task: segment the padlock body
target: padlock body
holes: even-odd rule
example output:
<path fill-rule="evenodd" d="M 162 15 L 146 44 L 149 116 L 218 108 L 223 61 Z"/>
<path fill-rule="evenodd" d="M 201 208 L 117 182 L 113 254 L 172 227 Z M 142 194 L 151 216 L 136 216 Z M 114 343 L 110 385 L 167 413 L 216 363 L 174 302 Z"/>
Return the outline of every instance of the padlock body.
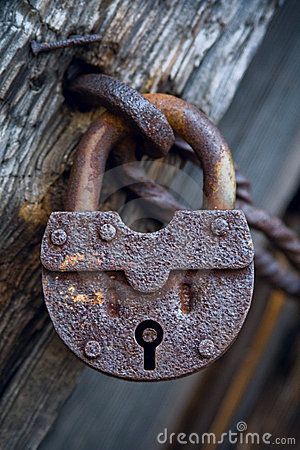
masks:
<path fill-rule="evenodd" d="M 49 221 L 42 244 L 43 286 L 46 304 L 56 330 L 67 346 L 83 361 L 94 368 L 107 374 L 131 380 L 166 380 L 191 374 L 205 367 L 224 353 L 237 337 L 247 315 L 251 302 L 254 276 L 252 240 L 244 215 L 240 210 L 227 211 L 179 211 L 167 227 L 155 233 L 145 234 L 132 231 L 122 221 L 117 213 L 108 212 L 78 213 L 53 213 Z M 160 325 L 163 335 L 160 343 L 155 349 L 155 365 L 150 369 L 145 366 L 145 349 L 139 344 L 135 334 L 138 326 L 147 319 Z M 109 240 L 104 240 L 101 231 L 104 224 L 112 225 L 116 234 Z M 53 243 L 51 236 L 58 230 L 63 230 L 67 238 L 63 244 Z"/>

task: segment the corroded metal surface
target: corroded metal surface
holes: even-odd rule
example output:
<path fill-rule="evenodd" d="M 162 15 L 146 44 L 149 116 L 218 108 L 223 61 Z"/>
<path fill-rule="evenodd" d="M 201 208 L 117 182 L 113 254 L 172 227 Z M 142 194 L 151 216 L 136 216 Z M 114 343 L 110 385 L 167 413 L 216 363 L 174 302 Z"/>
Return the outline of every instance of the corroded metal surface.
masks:
<path fill-rule="evenodd" d="M 203 168 L 204 176 L 204 202 L 203 206 L 207 209 L 233 209 L 235 205 L 235 173 L 230 151 L 226 142 L 217 128 L 207 117 L 207 116 L 192 105 L 183 100 L 173 96 L 164 94 L 144 94 L 145 101 L 151 102 L 164 118 L 166 117 L 173 130 L 192 147 L 199 159 Z M 127 122 L 133 124 L 133 118 L 135 124 L 139 124 L 139 130 L 145 138 L 149 139 L 149 127 L 155 136 L 162 134 L 164 142 L 164 135 L 162 129 L 164 122 L 156 121 L 152 122 L 145 127 L 143 125 L 144 118 L 140 111 L 144 108 L 140 105 L 140 93 L 137 101 L 137 113 L 134 112 L 136 95 L 134 90 L 117 80 L 101 74 L 93 74 L 79 76 L 71 86 L 71 91 L 80 95 L 81 101 L 91 105 L 103 105 L 122 117 L 127 118 Z M 104 140 L 101 150 L 107 156 L 107 147 Z M 97 178 L 95 169 L 89 167 L 93 179 Z M 94 148 L 95 160 L 99 155 L 99 148 Z M 105 170 L 99 167 L 98 174 L 101 180 L 101 173 Z M 164 144 L 159 145 L 166 153 Z M 167 152 L 170 147 L 168 140 Z M 84 157 L 84 148 L 81 153 Z M 86 171 L 86 176 L 90 175 Z"/>
<path fill-rule="evenodd" d="M 300 241 L 297 233 L 288 227 L 280 218 L 270 215 L 267 211 L 259 209 L 252 205 L 251 188 L 251 183 L 236 167 L 237 197 L 237 205 L 245 214 L 248 223 L 250 227 L 263 233 L 271 242 L 275 248 L 283 253 L 287 258 L 292 268 L 287 264 L 283 264 L 269 249 L 265 249 L 260 245 L 256 245 L 255 250 L 255 263 L 256 273 L 263 278 L 274 287 L 282 290 L 291 296 L 300 298 L 300 278 L 299 274 L 300 256 Z M 176 200 L 172 194 L 163 187 L 148 178 L 145 172 L 141 173 L 140 168 L 133 165 L 128 168 L 124 165 L 124 171 L 132 184 L 128 183 L 128 189 L 138 194 L 150 204 L 156 207 L 156 214 L 161 220 L 178 210 L 185 209 L 185 205 Z M 184 159 L 188 159 L 195 164 L 199 164 L 199 160 L 189 145 L 185 142 L 177 139 L 172 151 L 180 154 Z M 117 152 L 117 160 L 126 162 L 125 154 Z M 120 143 L 118 149 L 122 146 Z"/>
<path fill-rule="evenodd" d="M 273 288 L 280 289 L 290 296 L 300 299 L 300 277 L 299 272 L 291 270 L 291 269 L 268 250 L 261 247 L 255 248 L 255 268 L 256 272 L 259 276 L 264 278 Z"/>
<path fill-rule="evenodd" d="M 87 103 L 94 106 L 104 106 L 110 111 L 125 119 L 127 125 L 130 125 L 135 130 L 141 133 L 153 148 L 152 152 L 157 156 L 161 156 L 167 154 L 175 139 L 172 129 L 165 116 L 156 106 L 151 103 L 141 94 L 134 89 L 114 78 L 101 74 L 89 74 L 79 76 L 70 86 L 70 91 L 78 97 L 82 103 Z"/>
<path fill-rule="evenodd" d="M 110 113 L 106 112 L 99 119 L 93 122 L 78 144 L 75 155 L 69 180 L 67 195 L 65 201 L 65 208 L 69 211 L 90 211 L 98 209 L 98 205 L 103 176 L 108 155 L 114 145 L 128 133 L 128 128 L 122 120 L 116 116 L 114 116 Z"/>
<path fill-rule="evenodd" d="M 192 105 L 179 98 L 164 94 L 147 94 L 144 96 L 165 114 L 174 131 L 190 145 L 200 160 L 203 171 L 203 207 L 206 209 L 231 209 L 235 208 L 236 186 L 235 173 L 231 153 L 226 142 L 217 128 L 208 118 L 207 116 Z"/>
<path fill-rule="evenodd" d="M 249 204 L 245 203 L 241 206 L 247 218 L 248 223 L 252 228 L 262 232 L 277 248 L 283 252 L 295 269 L 300 270 L 300 241 L 297 233 L 285 225 L 281 219 L 272 215 L 266 211 Z"/>
<path fill-rule="evenodd" d="M 47 307 L 58 334 L 75 354 L 91 366 L 108 374 L 132 380 L 160 380 L 174 378 L 192 373 L 206 366 L 220 356 L 235 339 L 246 317 L 251 301 L 253 286 L 253 251 L 249 231 L 243 215 L 240 211 L 182 211 L 168 227 L 155 233 L 145 234 L 129 230 L 121 221 L 116 213 L 52 213 L 43 242 L 42 259 L 45 266 L 43 270 L 43 285 Z M 146 343 L 143 348 L 136 336 L 137 327 L 147 319 L 161 326 L 163 334 L 161 341 L 155 348 L 155 361 L 151 360 L 152 349 Z M 110 241 L 103 240 L 99 234 L 103 222 L 112 224 L 117 230 L 115 237 Z M 183 270 L 169 270 L 176 266 L 163 251 L 168 248 L 173 250 L 174 260 L 180 261 L 180 249 L 186 259 Z M 67 235 L 67 241 L 63 246 L 52 244 L 51 235 L 57 229 L 64 230 Z M 230 226 L 224 235 L 215 234 L 211 225 L 221 218 Z M 132 288 L 121 269 L 137 268 L 137 262 L 142 270 L 134 272 L 130 281 L 138 290 Z M 156 270 L 164 270 L 170 275 L 154 289 Z M 128 249 L 125 249 L 126 235 L 135 237 L 135 244 L 128 238 Z M 195 246 L 188 257 L 186 247 Z M 113 249 L 117 250 L 118 257 L 112 260 Z M 144 289 L 150 281 L 153 289 Z M 146 336 L 151 336 L 151 326 Z M 129 254 L 131 262 L 125 261 Z M 150 361 L 146 358 L 150 350 Z M 118 249 L 117 240 L 122 244 Z M 188 214 L 189 220 L 183 223 Z M 140 280 L 142 275 L 146 284 Z M 183 237 L 181 229 L 186 231 Z M 174 241 L 180 235 L 179 242 Z"/>
<path fill-rule="evenodd" d="M 41 258 L 43 264 L 46 269 L 59 272 L 78 271 L 103 271 L 122 270 L 125 274 L 130 285 L 137 291 L 147 293 L 154 292 L 163 287 L 168 278 L 171 271 L 180 270 L 187 270 L 240 269 L 250 264 L 254 256 L 251 236 L 243 212 L 236 210 L 229 211 L 177 211 L 167 227 L 152 233 L 141 233 L 133 231 L 123 223 L 118 213 L 114 212 L 72 213 L 62 212 L 52 213 L 47 226 L 42 245 Z M 64 231 L 68 238 L 63 246 L 53 244 L 52 236 L 58 230 Z M 103 228 L 109 230 L 109 234 L 102 235 Z"/>
<path fill-rule="evenodd" d="M 51 51 L 56 49 L 60 49 L 75 46 L 84 45 L 100 41 L 104 38 L 102 34 L 91 34 L 89 35 L 76 35 L 68 39 L 58 41 L 44 42 L 41 43 L 34 40 L 31 41 L 31 46 L 32 52 L 36 55 L 42 52 L 46 52 Z"/>

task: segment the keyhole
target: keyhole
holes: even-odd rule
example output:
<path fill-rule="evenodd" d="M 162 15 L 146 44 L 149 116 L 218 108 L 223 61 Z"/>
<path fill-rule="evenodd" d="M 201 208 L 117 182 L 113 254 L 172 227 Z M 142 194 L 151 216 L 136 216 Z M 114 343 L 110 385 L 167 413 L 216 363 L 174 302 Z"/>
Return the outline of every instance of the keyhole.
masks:
<path fill-rule="evenodd" d="M 162 342 L 163 336 L 163 330 L 161 326 L 158 322 L 151 320 L 145 320 L 138 325 L 135 331 L 135 337 L 137 342 L 144 350 L 144 370 L 154 370 L 156 365 L 155 357 L 156 347 Z"/>

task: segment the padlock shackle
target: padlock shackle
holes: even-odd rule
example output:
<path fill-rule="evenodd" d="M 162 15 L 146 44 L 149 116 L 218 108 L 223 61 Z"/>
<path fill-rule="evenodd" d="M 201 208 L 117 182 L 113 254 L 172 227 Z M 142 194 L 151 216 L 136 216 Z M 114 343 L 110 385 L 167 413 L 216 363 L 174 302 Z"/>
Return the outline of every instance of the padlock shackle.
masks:
<path fill-rule="evenodd" d="M 164 113 L 174 131 L 191 146 L 201 162 L 201 166 L 203 170 L 203 208 L 212 210 L 216 209 L 223 210 L 235 208 L 236 191 L 236 182 L 234 166 L 231 153 L 226 142 L 216 126 L 210 121 L 206 115 L 194 106 L 187 102 L 179 98 L 165 94 L 146 94 L 145 97 L 153 104 Z"/>
<path fill-rule="evenodd" d="M 235 208 L 236 187 L 235 172 L 230 150 L 217 128 L 206 116 L 195 107 L 181 99 L 165 94 L 146 94 L 145 98 L 165 114 L 173 130 L 186 141 L 190 144 L 200 160 L 203 170 L 203 208 L 208 209 L 217 209 L 222 210 Z M 133 130 L 120 118 L 106 111 L 102 116 L 93 123 L 83 137 L 78 146 L 71 172 L 65 208 L 70 211 L 90 211 L 97 210 L 105 167 L 107 158 L 112 148 L 128 134 Z"/>
<path fill-rule="evenodd" d="M 76 149 L 73 163 L 68 184 L 68 189 L 64 204 L 66 211 L 93 211 L 98 209 L 100 195 L 105 167 L 108 156 L 113 147 L 128 134 L 128 129 L 122 119 L 106 111 L 95 121 L 91 125 L 82 137 Z"/>
<path fill-rule="evenodd" d="M 78 76 L 69 87 L 70 94 L 81 104 L 89 107 L 98 106 L 102 106 L 108 109 L 112 113 L 120 117 L 135 131 L 141 134 L 149 145 L 147 150 L 151 152 L 151 156 L 159 157 L 167 155 L 175 141 L 175 137 L 172 129 L 164 114 L 150 102 L 143 95 L 133 88 L 115 78 L 102 74 L 86 74 Z"/>

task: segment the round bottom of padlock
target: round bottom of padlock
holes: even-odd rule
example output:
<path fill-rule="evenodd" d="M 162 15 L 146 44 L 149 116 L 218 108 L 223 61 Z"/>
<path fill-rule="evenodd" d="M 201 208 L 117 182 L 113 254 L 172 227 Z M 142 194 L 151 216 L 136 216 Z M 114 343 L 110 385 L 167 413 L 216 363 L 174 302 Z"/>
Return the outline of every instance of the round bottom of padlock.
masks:
<path fill-rule="evenodd" d="M 171 273 L 166 285 L 157 293 L 137 295 L 128 284 L 124 274 L 118 272 L 58 273 L 43 270 L 43 283 L 48 309 L 56 330 L 62 339 L 75 354 L 88 365 L 104 373 L 129 380 L 144 381 L 167 380 L 188 375 L 206 367 L 222 355 L 235 340 L 243 324 L 250 306 L 253 280 L 253 264 L 246 268 L 235 271 L 197 271 Z"/>

